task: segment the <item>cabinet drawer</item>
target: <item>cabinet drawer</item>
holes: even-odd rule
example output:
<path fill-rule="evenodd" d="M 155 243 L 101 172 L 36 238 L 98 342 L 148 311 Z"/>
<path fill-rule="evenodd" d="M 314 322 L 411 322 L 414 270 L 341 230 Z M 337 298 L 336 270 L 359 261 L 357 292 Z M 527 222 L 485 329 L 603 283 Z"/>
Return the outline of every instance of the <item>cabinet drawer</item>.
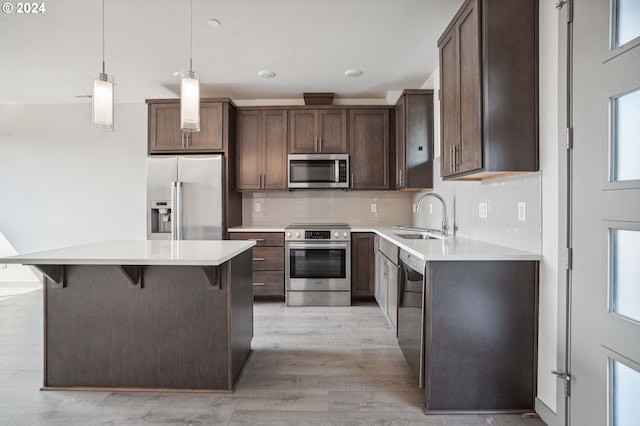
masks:
<path fill-rule="evenodd" d="M 253 271 L 284 271 L 284 248 L 280 247 L 253 247 Z"/>
<path fill-rule="evenodd" d="M 284 271 L 254 271 L 253 276 L 253 286 L 254 296 L 284 296 Z"/>
<path fill-rule="evenodd" d="M 229 234 L 231 240 L 256 240 L 256 247 L 267 246 L 275 246 L 284 247 L 284 233 L 280 232 L 233 232 Z"/>

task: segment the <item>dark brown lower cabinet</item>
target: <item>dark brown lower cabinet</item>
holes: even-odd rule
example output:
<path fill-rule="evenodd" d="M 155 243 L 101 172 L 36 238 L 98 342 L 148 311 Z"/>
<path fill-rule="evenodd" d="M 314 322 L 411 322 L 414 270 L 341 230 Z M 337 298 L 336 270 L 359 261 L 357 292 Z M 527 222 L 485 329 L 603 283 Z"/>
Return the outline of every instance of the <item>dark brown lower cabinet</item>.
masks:
<path fill-rule="evenodd" d="M 425 410 L 427 414 L 464 411 L 527 412 L 534 410 L 537 367 L 538 261 L 444 261 L 428 263 L 425 290 Z"/>
<path fill-rule="evenodd" d="M 371 233 L 351 233 L 351 285 L 352 299 L 370 299 L 374 297 L 375 285 L 375 234 Z"/>
<path fill-rule="evenodd" d="M 285 294 L 284 285 L 284 232 L 231 232 L 228 239 L 235 240 L 253 240 L 257 242 L 253 249 L 253 293 L 255 298 L 276 299 L 283 299 Z"/>

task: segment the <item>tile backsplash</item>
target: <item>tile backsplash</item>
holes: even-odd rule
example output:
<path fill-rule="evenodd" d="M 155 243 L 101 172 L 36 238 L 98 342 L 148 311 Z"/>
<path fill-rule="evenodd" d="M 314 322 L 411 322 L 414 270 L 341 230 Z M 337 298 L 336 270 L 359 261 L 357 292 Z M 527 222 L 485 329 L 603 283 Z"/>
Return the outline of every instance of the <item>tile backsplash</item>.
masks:
<path fill-rule="evenodd" d="M 503 178 L 483 181 L 466 181 L 462 182 L 442 181 L 436 171 L 433 191 L 443 196 L 447 203 L 449 227 L 449 232 L 453 233 L 455 225 L 455 235 L 541 254 L 541 235 L 542 223 L 541 210 L 542 172 L 531 173 Z M 414 213 L 413 220 L 414 225 L 440 229 L 441 223 L 440 202 L 431 198 L 426 200 L 420 212 Z M 525 203 L 525 221 L 518 220 L 518 203 Z M 479 218 L 479 203 L 486 203 L 487 209 L 486 218 Z M 439 170 L 439 156 L 434 160 L 434 169 Z M 421 194 L 416 194 L 413 202 L 416 203 Z M 433 213 L 430 213 L 429 204 L 433 204 Z"/>
<path fill-rule="evenodd" d="M 385 192 L 321 190 L 311 191 L 243 193 L 243 225 L 248 226 L 285 226 L 292 223 L 331 222 L 345 222 L 353 226 L 361 225 L 388 226 L 411 223 L 412 218 L 411 193 L 389 191 Z"/>

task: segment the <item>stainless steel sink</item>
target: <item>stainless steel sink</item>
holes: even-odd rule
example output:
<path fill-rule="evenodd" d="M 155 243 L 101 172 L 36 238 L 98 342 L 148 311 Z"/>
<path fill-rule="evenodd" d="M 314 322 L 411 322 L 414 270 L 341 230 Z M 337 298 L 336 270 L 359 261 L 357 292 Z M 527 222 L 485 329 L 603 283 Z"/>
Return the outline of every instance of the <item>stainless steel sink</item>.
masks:
<path fill-rule="evenodd" d="M 438 238 L 429 235 L 423 234 L 394 234 L 397 236 L 404 239 L 425 239 L 423 240 L 432 239 L 436 239 Z"/>

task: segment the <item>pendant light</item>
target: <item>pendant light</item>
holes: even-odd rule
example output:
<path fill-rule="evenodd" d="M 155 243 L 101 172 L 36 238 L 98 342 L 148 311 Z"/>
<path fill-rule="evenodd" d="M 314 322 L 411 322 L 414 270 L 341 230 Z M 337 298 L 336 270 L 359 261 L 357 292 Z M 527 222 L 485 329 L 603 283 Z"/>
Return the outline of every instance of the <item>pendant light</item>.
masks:
<path fill-rule="evenodd" d="M 100 131 L 114 131 L 114 125 L 113 114 L 114 108 L 113 102 L 114 100 L 114 81 L 113 76 L 110 76 L 105 73 L 105 25 L 104 0 L 102 0 L 102 71 L 94 78 L 93 85 L 92 109 L 93 129 Z"/>
<path fill-rule="evenodd" d="M 199 78 L 198 74 L 194 73 L 192 69 L 193 19 L 193 0 L 191 0 L 190 19 L 190 62 L 189 71 L 182 73 L 181 78 L 181 95 L 180 99 L 181 107 L 181 130 L 184 132 L 200 132 L 200 97 Z"/>

